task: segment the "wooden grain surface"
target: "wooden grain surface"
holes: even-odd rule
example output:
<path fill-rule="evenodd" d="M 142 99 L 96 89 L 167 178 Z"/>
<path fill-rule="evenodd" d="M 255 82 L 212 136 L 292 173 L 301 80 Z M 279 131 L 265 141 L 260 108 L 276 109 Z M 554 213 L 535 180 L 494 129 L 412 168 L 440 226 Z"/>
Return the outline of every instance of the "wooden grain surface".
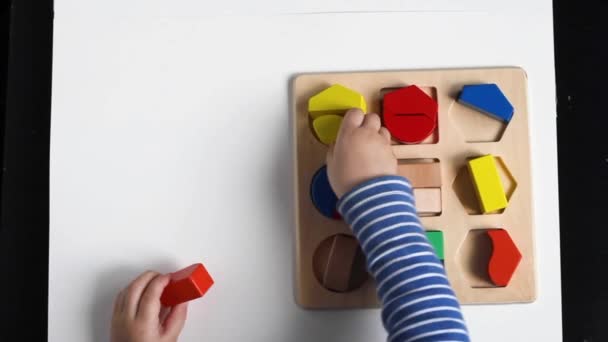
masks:
<path fill-rule="evenodd" d="M 491 68 L 304 74 L 294 78 L 291 87 L 295 161 L 296 301 L 302 306 L 308 308 L 361 308 L 378 306 L 375 285 L 371 279 L 357 289 L 347 293 L 338 293 L 326 290 L 314 276 L 312 259 L 316 249 L 323 240 L 335 234 L 351 234 L 345 222 L 324 218 L 313 206 L 309 196 L 310 182 L 315 171 L 323 165 L 327 148 L 317 140 L 311 132 L 306 105 L 308 98 L 334 83 L 339 83 L 365 95 L 370 112 L 380 112 L 381 89 L 414 84 L 434 89 L 439 106 L 437 143 L 416 145 L 392 145 L 397 159 L 438 159 L 441 164 L 442 213 L 438 216 L 422 217 L 421 221 L 426 230 L 440 230 L 445 234 L 445 270 L 462 304 L 531 302 L 536 298 L 536 286 L 532 197 L 528 119 L 527 78 L 523 70 L 515 67 Z M 475 208 L 465 209 L 473 185 L 467 184 L 466 177 L 458 177 L 462 181 L 454 183 L 457 177 L 465 172 L 467 159 L 487 154 L 497 155 L 508 168 L 508 173 L 516 183 L 516 188 L 511 192 L 509 205 L 504 212 L 490 215 L 471 215 Z M 505 228 L 524 255 L 508 286 L 499 288 L 488 287 L 487 276 L 483 271 L 487 256 L 483 238 L 479 238 L 479 229 Z M 484 117 L 457 103 L 456 98 L 463 84 L 496 83 L 515 107 L 514 117 L 506 128 Z"/>

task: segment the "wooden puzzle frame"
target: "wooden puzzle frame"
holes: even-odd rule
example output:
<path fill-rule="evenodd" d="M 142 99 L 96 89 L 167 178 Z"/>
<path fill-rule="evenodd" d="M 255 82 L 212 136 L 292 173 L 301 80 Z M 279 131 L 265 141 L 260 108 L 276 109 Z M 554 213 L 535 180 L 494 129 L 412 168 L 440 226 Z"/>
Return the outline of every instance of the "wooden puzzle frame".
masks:
<path fill-rule="evenodd" d="M 441 188 L 442 210 L 440 216 L 420 217 L 424 229 L 442 231 L 444 236 L 445 256 L 444 264 L 450 281 L 462 304 L 531 302 L 536 299 L 536 285 L 533 218 L 527 96 L 527 77 L 524 70 L 515 67 L 487 68 L 301 74 L 292 79 L 291 102 L 293 116 L 295 168 L 295 251 L 296 255 L 295 290 L 296 301 L 303 307 L 321 309 L 369 308 L 379 306 L 374 283 L 371 278 L 359 288 L 351 292 L 339 293 L 325 289 L 315 277 L 313 269 L 313 254 L 322 241 L 336 234 L 350 234 L 350 228 L 342 221 L 328 219 L 319 213 L 310 199 L 310 184 L 314 173 L 324 164 L 327 147 L 318 141 L 312 132 L 307 107 L 308 98 L 333 84 L 341 84 L 362 94 L 366 99 L 369 112 L 381 113 L 381 89 L 416 85 L 431 90 L 439 105 L 438 125 L 436 143 L 409 145 L 394 144 L 393 149 L 397 159 L 438 159 L 441 164 Z M 472 212 L 471 201 L 475 193 L 462 190 L 461 182 L 466 182 L 467 159 L 489 154 L 499 157 L 498 164 L 502 169 L 503 182 L 512 184 L 506 189 L 510 204 L 502 213 L 482 215 L 470 215 L 465 208 Z M 483 274 L 483 264 L 487 265 L 488 243 L 481 229 L 505 228 L 523 256 L 509 284 L 505 287 L 492 287 Z M 513 118 L 505 129 L 499 127 L 500 122 L 467 108 L 455 101 L 463 84 L 496 83 L 516 109 Z M 498 141 L 480 142 L 465 135 L 472 132 L 485 139 Z"/>

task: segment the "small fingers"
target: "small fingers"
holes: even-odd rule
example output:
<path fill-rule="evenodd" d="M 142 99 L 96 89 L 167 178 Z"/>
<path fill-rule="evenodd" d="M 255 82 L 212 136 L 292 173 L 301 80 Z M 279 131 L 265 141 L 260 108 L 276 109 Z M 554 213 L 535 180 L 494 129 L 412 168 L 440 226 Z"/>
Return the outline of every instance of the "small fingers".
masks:
<path fill-rule="evenodd" d="M 359 127 L 360 127 L 364 120 L 365 114 L 359 109 L 351 109 L 346 112 L 342 121 L 338 135 L 338 142 L 341 135 Z"/>
<path fill-rule="evenodd" d="M 165 321 L 169 314 L 171 310 L 171 307 L 169 307 L 161 306 L 161 309 L 159 315 L 159 323 L 160 321 L 161 325 L 164 325 Z"/>
<path fill-rule="evenodd" d="M 142 294 L 149 283 L 153 279 L 159 274 L 152 271 L 147 271 L 138 276 L 127 288 L 126 290 L 122 290 L 125 292 L 125 311 L 129 317 L 134 318 L 137 312 L 137 308 L 139 304 Z"/>
<path fill-rule="evenodd" d="M 171 310 L 167 316 L 164 322 L 164 333 L 169 336 L 173 337 L 177 337 L 180 333 L 184 326 L 187 316 L 187 303 L 181 303 L 171 308 Z"/>
<path fill-rule="evenodd" d="M 379 130 L 381 126 L 381 122 L 380 118 L 377 114 L 373 113 L 371 113 L 366 115 L 363 122 L 362 127 L 368 128 L 374 131 L 375 132 L 379 131 Z"/>
<path fill-rule="evenodd" d="M 170 281 L 170 275 L 158 275 L 153 279 L 152 279 L 145 289 L 140 300 L 137 311 L 136 316 L 148 320 L 158 319 L 161 309 L 161 305 L 160 298 L 164 289 Z"/>
<path fill-rule="evenodd" d="M 122 312 L 123 312 L 124 308 L 125 290 L 121 290 L 117 295 L 114 301 L 114 314 L 118 314 Z"/>
<path fill-rule="evenodd" d="M 391 141 L 391 135 L 387 128 L 385 127 L 381 127 L 379 131 L 379 134 L 385 138 L 388 143 L 392 142 Z"/>

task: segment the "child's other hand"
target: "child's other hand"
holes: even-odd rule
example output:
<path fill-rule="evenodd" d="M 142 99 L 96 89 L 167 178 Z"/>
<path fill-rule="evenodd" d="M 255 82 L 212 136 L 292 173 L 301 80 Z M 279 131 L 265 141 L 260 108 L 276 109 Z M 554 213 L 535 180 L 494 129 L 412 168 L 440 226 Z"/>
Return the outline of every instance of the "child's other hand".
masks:
<path fill-rule="evenodd" d="M 397 162 L 391 147 L 391 136 L 387 129 L 381 126 L 380 116 L 371 113 L 366 115 L 359 109 L 351 109 L 345 115 L 340 128 L 335 145 L 331 146 L 327 155 L 328 176 L 331 186 L 339 199 L 347 192 L 359 184 L 366 181 L 380 176 L 395 175 L 397 171 Z"/>
<path fill-rule="evenodd" d="M 161 306 L 160 298 L 163 291 L 170 279 L 169 275 L 161 275 L 155 272 L 149 271 L 139 276 L 117 295 L 115 299 L 111 330 L 111 342 L 175 342 L 183 328 L 187 314 L 187 304 L 183 303 L 170 309 Z"/>

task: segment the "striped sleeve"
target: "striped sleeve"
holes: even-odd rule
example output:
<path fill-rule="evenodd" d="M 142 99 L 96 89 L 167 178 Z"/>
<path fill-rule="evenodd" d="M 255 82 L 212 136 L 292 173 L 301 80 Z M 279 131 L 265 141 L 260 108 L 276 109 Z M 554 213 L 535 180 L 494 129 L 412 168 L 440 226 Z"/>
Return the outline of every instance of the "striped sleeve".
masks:
<path fill-rule="evenodd" d="M 361 184 L 342 197 L 338 204 L 338 209 L 359 241 L 366 256 L 368 270 L 376 278 L 378 295 L 382 303 L 382 321 L 388 333 L 388 342 L 414 341 L 469 341 L 468 333 L 460 308 L 459 303 L 447 278 L 443 265 L 438 258 L 429 242 L 417 216 L 415 202 L 410 184 L 406 179 L 398 176 L 384 176 Z"/>

